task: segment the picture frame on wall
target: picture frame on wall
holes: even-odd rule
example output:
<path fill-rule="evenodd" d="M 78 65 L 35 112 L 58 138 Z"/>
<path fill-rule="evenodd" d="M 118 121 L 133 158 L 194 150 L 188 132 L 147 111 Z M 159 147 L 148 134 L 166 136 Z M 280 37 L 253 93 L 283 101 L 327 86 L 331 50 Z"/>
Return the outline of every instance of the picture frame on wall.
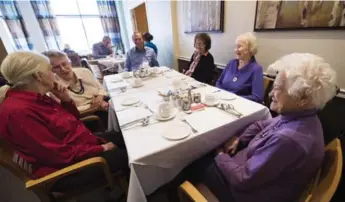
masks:
<path fill-rule="evenodd" d="M 290 30 L 318 30 L 329 29 L 333 30 L 336 29 L 345 29 L 345 1 L 323 1 L 319 0 L 315 1 L 304 1 L 296 0 L 294 1 L 257 1 L 256 6 L 254 27 L 254 31 L 267 31 Z"/>
<path fill-rule="evenodd" d="M 184 19 L 184 29 L 185 33 L 206 32 L 224 32 L 224 1 L 215 0 L 215 1 L 191 0 L 187 0 L 185 1 L 181 1 L 183 7 Z"/>

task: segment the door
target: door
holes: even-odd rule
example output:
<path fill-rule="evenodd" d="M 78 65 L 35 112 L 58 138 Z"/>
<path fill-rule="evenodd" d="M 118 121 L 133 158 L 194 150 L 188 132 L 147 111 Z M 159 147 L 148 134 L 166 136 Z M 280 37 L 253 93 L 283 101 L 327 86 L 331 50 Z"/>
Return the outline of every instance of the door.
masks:
<path fill-rule="evenodd" d="M 145 3 L 143 3 L 138 6 L 132 9 L 131 12 L 132 20 L 133 30 L 136 31 L 144 33 L 144 32 L 148 32 L 148 25 L 146 11 L 146 7 Z"/>

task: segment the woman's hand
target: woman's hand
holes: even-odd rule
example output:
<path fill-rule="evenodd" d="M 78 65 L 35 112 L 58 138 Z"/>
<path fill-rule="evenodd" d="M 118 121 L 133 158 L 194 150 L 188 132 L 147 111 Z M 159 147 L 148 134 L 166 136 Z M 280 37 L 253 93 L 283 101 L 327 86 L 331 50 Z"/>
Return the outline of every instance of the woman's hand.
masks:
<path fill-rule="evenodd" d="M 54 83 L 54 87 L 51 91 L 51 93 L 57 97 L 61 102 L 68 102 L 72 101 L 71 97 L 69 95 L 67 88 L 60 84 L 61 83 L 55 82 Z"/>
<path fill-rule="evenodd" d="M 237 137 L 233 137 L 231 138 L 225 143 L 224 147 L 224 151 L 229 154 L 232 155 L 234 155 L 237 151 L 237 150 L 239 143 L 239 138 Z"/>
<path fill-rule="evenodd" d="M 111 142 L 109 142 L 105 144 L 100 145 L 104 148 L 103 149 L 104 152 L 112 150 L 116 148 L 116 145 Z"/>
<path fill-rule="evenodd" d="M 103 101 L 101 105 L 101 108 L 106 111 L 107 109 L 108 111 L 109 103 L 107 102 Z"/>

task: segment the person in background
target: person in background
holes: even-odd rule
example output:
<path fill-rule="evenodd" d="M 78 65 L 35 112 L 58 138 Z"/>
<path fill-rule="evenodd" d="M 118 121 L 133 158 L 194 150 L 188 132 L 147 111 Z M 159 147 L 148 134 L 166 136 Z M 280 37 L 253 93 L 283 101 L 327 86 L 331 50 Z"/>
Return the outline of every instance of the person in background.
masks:
<path fill-rule="evenodd" d="M 21 159 L 25 160 L 28 164 L 27 174 L 35 179 L 43 177 L 67 166 L 92 157 L 100 156 L 104 157 L 108 164 L 111 171 L 116 172 L 120 170 L 128 172 L 128 163 L 127 154 L 123 140 L 122 135 L 114 132 L 103 133 L 97 136 L 93 135 L 83 124 L 79 119 L 79 113 L 66 88 L 55 81 L 50 62 L 48 58 L 40 54 L 28 51 L 10 53 L 3 61 L 1 67 L 1 72 L 11 87 L 7 92 L 4 100 L 0 105 L 0 116 L 3 120 L 0 123 L 0 138 L 9 143 L 14 149 Z M 97 168 L 93 167 L 89 167 L 80 172 L 63 177 L 56 181 L 50 191 L 59 192 L 70 191 L 93 181 L 103 177 L 103 173 Z M 59 103 L 46 95 L 49 91 L 62 101 Z"/>
<path fill-rule="evenodd" d="M 336 95 L 336 73 L 321 57 L 307 53 L 294 53 L 285 56 L 273 63 L 270 67 L 280 69 L 275 81 L 273 89 L 270 94 L 272 101 L 270 108 L 280 114 L 280 116 L 266 120 L 259 121 L 249 126 L 243 133 L 231 138 L 220 148 L 214 153 L 209 154 L 196 161 L 184 170 L 179 176 L 180 180 L 175 180 L 175 184 L 183 181 L 183 175 L 193 181 L 201 180 L 221 202 L 247 202 L 251 201 L 262 202 L 288 202 L 297 201 L 320 167 L 324 156 L 324 143 L 322 126 L 316 112 L 321 109 Z"/>
<path fill-rule="evenodd" d="M 98 59 L 108 57 L 106 56 L 112 55 L 113 51 L 112 49 L 111 38 L 108 36 L 104 36 L 101 42 L 94 44 L 93 43 L 92 52 L 92 56 L 94 59 Z"/>
<path fill-rule="evenodd" d="M 156 55 L 153 49 L 149 47 L 145 47 L 142 33 L 138 32 L 134 32 L 133 36 L 132 37 L 133 43 L 136 45 L 127 52 L 125 66 L 125 71 L 134 71 L 140 68 L 141 64 L 146 62 L 147 63 L 152 67 L 156 66 L 160 66 L 157 60 Z"/>
<path fill-rule="evenodd" d="M 95 114 L 101 118 L 103 123 L 106 125 L 108 121 L 108 95 L 104 88 L 94 76 L 90 70 L 86 68 L 72 68 L 71 64 L 69 59 L 65 53 L 57 50 L 50 50 L 42 53 L 49 58 L 52 66 L 52 71 L 58 76 L 54 79 L 68 89 L 69 96 L 72 98 L 76 105 L 78 110 L 82 112 L 91 108 L 97 110 Z"/>
<path fill-rule="evenodd" d="M 195 52 L 194 52 L 188 65 L 188 69 L 183 70 L 184 74 L 192 77 L 198 81 L 209 84 L 211 84 L 213 77 L 213 75 L 215 68 L 214 60 L 212 54 L 208 51 L 211 47 L 211 39 L 209 35 L 205 33 L 200 33 L 195 36 L 194 41 Z"/>
<path fill-rule="evenodd" d="M 73 50 L 71 48 L 69 44 L 65 44 L 63 51 L 64 53 L 69 54 L 75 54 L 77 53 Z"/>
<path fill-rule="evenodd" d="M 257 52 L 257 46 L 256 37 L 251 33 L 245 33 L 238 36 L 236 40 L 236 44 L 235 51 L 236 59 L 231 60 L 227 65 L 223 71 L 216 84 L 217 87 L 236 94 L 247 99 L 260 103 L 262 103 L 264 99 L 264 90 L 263 69 L 261 65 L 256 61 L 255 56 Z"/>
<path fill-rule="evenodd" d="M 147 32 L 143 34 L 143 37 L 145 42 L 145 46 L 148 47 L 152 48 L 156 54 L 156 56 L 158 55 L 158 51 L 157 47 L 154 43 L 150 42 L 153 40 L 153 36 L 149 33 Z"/>

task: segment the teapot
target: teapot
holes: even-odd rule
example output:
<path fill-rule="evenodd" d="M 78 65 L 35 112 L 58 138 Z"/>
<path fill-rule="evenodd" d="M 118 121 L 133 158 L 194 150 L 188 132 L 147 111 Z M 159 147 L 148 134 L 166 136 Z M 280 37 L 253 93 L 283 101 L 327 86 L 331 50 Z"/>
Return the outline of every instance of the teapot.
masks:
<path fill-rule="evenodd" d="M 135 71 L 134 72 L 134 77 L 139 78 L 144 78 L 150 76 L 151 73 L 149 64 L 147 62 L 143 62 L 139 69 Z"/>

